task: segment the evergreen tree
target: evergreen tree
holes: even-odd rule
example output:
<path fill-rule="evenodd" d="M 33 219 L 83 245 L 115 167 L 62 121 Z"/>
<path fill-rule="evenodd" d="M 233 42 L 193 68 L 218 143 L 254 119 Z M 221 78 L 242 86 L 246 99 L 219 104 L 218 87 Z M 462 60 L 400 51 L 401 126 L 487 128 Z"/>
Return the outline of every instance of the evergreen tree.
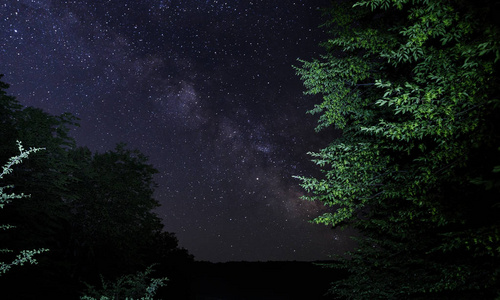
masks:
<path fill-rule="evenodd" d="M 352 274 L 346 279 L 334 283 L 331 293 L 352 299 L 451 298 L 492 298 L 499 295 L 500 269 L 500 199 L 498 174 L 500 137 L 497 119 L 499 115 L 498 62 L 500 58 L 500 33 L 493 13 L 499 4 L 487 1 L 480 5 L 458 0 L 365 0 L 359 1 L 338 1 L 327 13 L 329 20 L 325 25 L 333 37 L 322 44 L 327 53 L 311 61 L 302 61 L 302 66 L 296 68 L 307 89 L 307 94 L 323 94 L 323 101 L 309 112 L 319 115 L 318 131 L 332 126 L 342 130 L 343 135 L 321 151 L 311 154 L 325 176 L 318 178 L 298 177 L 307 193 L 306 200 L 319 201 L 332 208 L 332 212 L 316 217 L 315 222 L 335 226 L 350 226 L 359 230 L 358 247 L 340 262 Z"/>

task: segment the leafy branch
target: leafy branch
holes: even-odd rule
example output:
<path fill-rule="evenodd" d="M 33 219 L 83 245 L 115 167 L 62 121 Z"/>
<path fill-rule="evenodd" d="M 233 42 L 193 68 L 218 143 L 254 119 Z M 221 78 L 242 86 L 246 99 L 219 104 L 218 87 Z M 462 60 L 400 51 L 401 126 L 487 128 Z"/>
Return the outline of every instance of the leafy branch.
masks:
<path fill-rule="evenodd" d="M 34 259 L 34 255 L 48 251 L 48 249 L 41 248 L 36 250 L 22 250 L 10 263 L 0 262 L 0 276 L 16 265 L 22 266 L 26 263 L 35 264 L 38 262 Z M 44 148 L 31 148 L 27 150 L 24 149 L 20 141 L 17 141 L 18 149 L 20 153 L 15 156 L 10 158 L 3 168 L 0 178 L 1 180 L 6 175 L 12 173 L 14 165 L 19 164 L 30 155 L 39 151 L 44 150 Z M 17 199 L 29 197 L 29 195 L 12 193 L 8 194 L 3 191 L 6 189 L 14 187 L 12 185 L 8 185 L 0 188 L 0 208 L 3 208 L 5 204 L 10 203 L 13 199 Z M 14 226 L 7 224 L 1 224 L 0 229 L 5 230 L 15 228 Z M 12 250 L 8 249 L 0 249 L 0 253 L 12 253 Z"/>

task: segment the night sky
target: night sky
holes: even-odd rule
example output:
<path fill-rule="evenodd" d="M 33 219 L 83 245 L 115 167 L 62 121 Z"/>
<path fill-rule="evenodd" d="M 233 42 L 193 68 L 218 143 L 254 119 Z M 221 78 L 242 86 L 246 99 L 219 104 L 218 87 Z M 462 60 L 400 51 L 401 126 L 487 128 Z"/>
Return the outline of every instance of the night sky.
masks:
<path fill-rule="evenodd" d="M 134 1 L 114 0 L 0 0 L 0 74 L 5 74 L 3 80 L 11 85 L 8 94 L 16 96 L 23 105 L 38 107 L 51 114 L 72 113 L 81 119 L 80 126 L 71 132 L 78 144 L 99 152 L 113 149 L 116 143 L 123 141 L 150 157 L 150 161 L 160 172 L 155 178 L 158 185 L 155 196 L 162 206 L 158 210 L 167 231 L 176 233 L 180 243 L 198 260 L 219 261 L 316 260 L 328 259 L 329 255 L 342 253 L 349 245 L 348 232 L 308 223 L 311 218 L 326 210 L 321 204 L 299 200 L 303 192 L 292 175 L 310 175 L 319 173 L 306 152 L 319 150 L 336 136 L 334 132 L 319 134 L 314 133 L 316 118 L 305 113 L 321 99 L 303 95 L 304 87 L 292 68 L 298 58 L 309 59 L 322 53 L 318 43 L 327 37 L 319 27 L 323 20 L 317 8 L 329 5 L 329 0 L 252 0 L 138 0 Z"/>

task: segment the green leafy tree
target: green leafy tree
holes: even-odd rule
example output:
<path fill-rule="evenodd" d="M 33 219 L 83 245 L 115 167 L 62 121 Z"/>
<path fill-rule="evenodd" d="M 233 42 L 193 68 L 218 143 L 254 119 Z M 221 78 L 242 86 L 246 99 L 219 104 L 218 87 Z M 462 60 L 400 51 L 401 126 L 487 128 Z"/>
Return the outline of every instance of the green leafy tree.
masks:
<path fill-rule="evenodd" d="M 332 285 L 332 293 L 351 299 L 451 298 L 494 297 L 500 289 L 500 225 L 498 189 L 486 189 L 479 182 L 498 182 L 498 172 L 491 172 L 500 161 L 497 149 L 500 144 L 498 125 L 499 105 L 498 62 L 500 58 L 500 33 L 493 13 L 499 4 L 438 0 L 369 0 L 365 1 L 338 1 L 327 13 L 329 20 L 325 25 L 332 37 L 323 44 L 327 54 L 311 61 L 301 61 L 303 66 L 295 68 L 307 88 L 307 94 L 321 94 L 324 100 L 309 112 L 319 115 L 318 131 L 332 126 L 343 131 L 343 136 L 311 156 L 324 173 L 320 178 L 298 177 L 307 193 L 306 200 L 320 201 L 333 210 L 318 217 L 313 221 L 333 226 L 350 226 L 359 230 L 358 247 L 340 262 L 352 275 Z"/>
<path fill-rule="evenodd" d="M 36 264 L 37 262 L 34 256 L 41 253 L 48 251 L 48 249 L 44 249 L 28 250 L 23 250 L 18 253 L 10 263 L 0 262 L 0 276 L 16 265 L 24 265 L 25 263 Z M 44 149 L 42 148 L 32 148 L 25 150 L 19 140 L 17 143 L 19 151 L 18 155 L 11 157 L 7 163 L 3 167 L 2 173 L 0 175 L 1 180 L 5 175 L 9 174 L 13 171 L 12 167 L 17 164 L 19 164 L 31 154 Z M 29 195 L 10 193 L 4 193 L 5 189 L 11 188 L 14 186 L 4 186 L 0 188 L 0 208 L 16 199 L 26 198 Z M 7 224 L 0 224 L 0 230 L 14 229 L 14 226 Z M 13 251 L 9 249 L 0 249 L 0 253 L 8 253 L 12 255 Z"/>

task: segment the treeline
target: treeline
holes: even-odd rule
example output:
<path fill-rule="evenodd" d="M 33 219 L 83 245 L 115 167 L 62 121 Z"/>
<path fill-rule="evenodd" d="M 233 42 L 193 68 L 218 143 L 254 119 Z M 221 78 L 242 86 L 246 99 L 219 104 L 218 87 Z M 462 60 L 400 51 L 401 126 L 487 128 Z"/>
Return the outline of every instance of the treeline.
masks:
<path fill-rule="evenodd" d="M 99 286 L 101 274 L 107 280 L 142 271 L 154 263 L 155 277 L 169 277 L 169 289 L 175 289 L 183 266 L 193 261 L 193 257 L 184 249 L 179 248 L 178 241 L 173 233 L 164 231 L 161 219 L 152 211 L 160 205 L 152 196 L 156 186 L 152 176 L 159 171 L 148 163 L 148 158 L 136 150 L 129 150 L 125 144 L 118 144 L 114 150 L 103 153 L 94 153 L 86 147 L 79 147 L 69 133 L 71 129 L 78 125 L 78 119 L 67 112 L 56 117 L 34 107 L 24 107 L 13 97 L 7 94 L 8 85 L 0 81 L 0 162 L 4 163 L 18 153 L 16 141 L 21 141 L 24 147 L 41 147 L 45 148 L 17 165 L 12 173 L 2 179 L 2 186 L 12 185 L 11 193 L 28 194 L 27 198 L 17 199 L 0 210 L 1 224 L 9 224 L 16 227 L 0 233 L 0 249 L 8 248 L 14 252 L 1 254 L 0 261 L 11 261 L 16 253 L 25 249 L 50 249 L 45 253 L 37 255 L 38 264 L 14 268 L 0 277 L 0 299 L 77 299 L 85 288 L 84 282 Z"/>

